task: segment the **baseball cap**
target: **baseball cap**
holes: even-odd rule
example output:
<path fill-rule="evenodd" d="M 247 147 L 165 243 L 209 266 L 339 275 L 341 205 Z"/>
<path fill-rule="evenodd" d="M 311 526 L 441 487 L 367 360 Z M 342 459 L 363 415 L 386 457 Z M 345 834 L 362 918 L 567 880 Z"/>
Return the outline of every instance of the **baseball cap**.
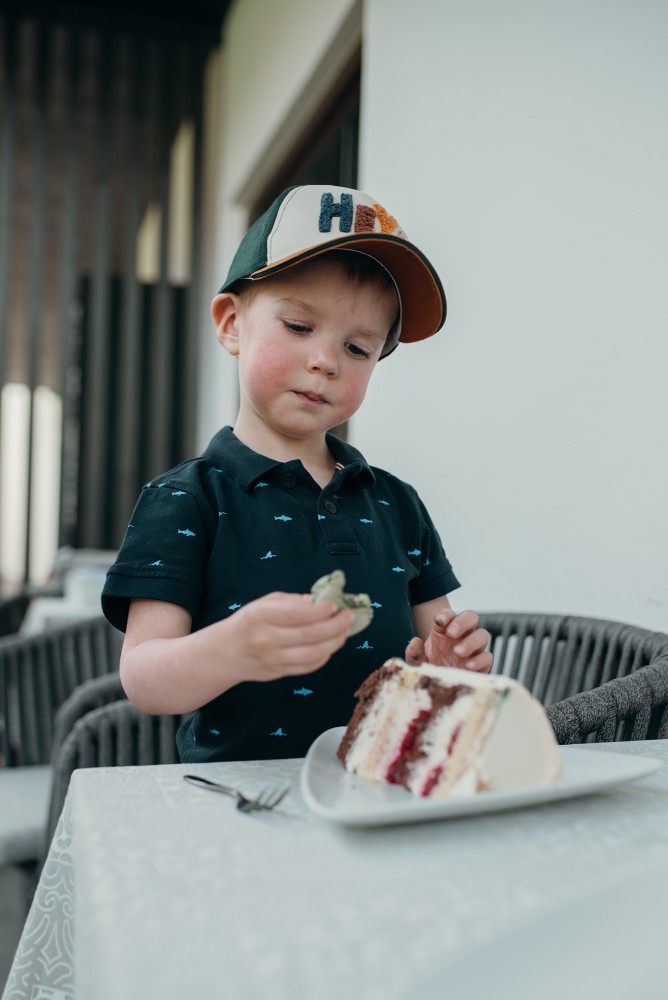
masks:
<path fill-rule="evenodd" d="M 446 317 L 446 297 L 438 274 L 428 259 L 407 237 L 395 218 L 371 196 L 355 189 L 329 185 L 305 185 L 289 188 L 281 193 L 267 210 L 252 225 L 240 243 L 220 292 L 229 291 L 241 279 L 259 280 L 335 249 L 354 250 L 371 256 L 388 271 L 397 288 L 400 304 L 400 324 L 392 342 L 386 345 L 382 356 L 389 354 L 398 341 L 408 343 L 423 340 L 433 335 L 442 327 Z"/>

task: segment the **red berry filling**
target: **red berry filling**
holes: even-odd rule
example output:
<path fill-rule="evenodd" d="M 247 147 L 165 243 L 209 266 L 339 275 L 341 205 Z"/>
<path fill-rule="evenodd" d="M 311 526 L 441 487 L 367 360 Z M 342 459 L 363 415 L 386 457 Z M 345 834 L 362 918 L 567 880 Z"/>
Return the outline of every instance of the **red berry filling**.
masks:
<path fill-rule="evenodd" d="M 395 756 L 388 767 L 386 772 L 385 779 L 388 783 L 399 783 L 399 771 L 402 764 L 404 756 L 409 753 L 413 749 L 419 733 L 422 729 L 430 714 L 428 710 L 422 709 L 418 714 L 410 723 L 405 732 L 403 738 Z"/>
<path fill-rule="evenodd" d="M 438 783 L 441 777 L 443 770 L 443 765 L 438 765 L 429 773 L 419 793 L 421 797 L 428 797 L 434 788 Z M 451 756 L 456 741 L 460 734 L 463 723 L 459 723 L 454 729 L 451 735 L 448 745 L 446 755 Z"/>

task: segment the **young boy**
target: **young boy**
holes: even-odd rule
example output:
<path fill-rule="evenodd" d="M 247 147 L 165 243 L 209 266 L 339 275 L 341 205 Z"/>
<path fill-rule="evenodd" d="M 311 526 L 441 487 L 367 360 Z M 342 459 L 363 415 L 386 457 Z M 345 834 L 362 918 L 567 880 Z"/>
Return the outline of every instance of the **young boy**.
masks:
<path fill-rule="evenodd" d="M 239 365 L 240 407 L 234 427 L 219 431 L 202 456 L 158 477 L 142 491 L 118 557 L 108 575 L 102 598 L 105 616 L 126 633 L 120 672 L 127 695 L 141 709 L 150 713 L 192 713 L 177 735 L 181 759 L 186 762 L 302 756 L 321 731 L 347 723 L 354 706 L 354 693 L 368 674 L 391 656 L 487 671 L 491 666 L 487 632 L 479 628 L 475 612 L 453 613 L 446 597 L 458 584 L 431 520 L 414 489 L 383 470 L 370 468 L 359 452 L 330 433 L 359 409 L 375 365 L 402 343 L 432 336 L 445 322 L 445 295 L 433 267 L 382 207 L 361 191 L 318 185 L 293 188 L 283 193 L 245 235 L 212 309 L 218 340 Z M 313 603 L 309 591 L 316 579 L 336 569 L 345 571 L 347 591 L 369 593 L 375 614 L 367 630 L 348 639 L 353 614 L 329 602 Z"/>

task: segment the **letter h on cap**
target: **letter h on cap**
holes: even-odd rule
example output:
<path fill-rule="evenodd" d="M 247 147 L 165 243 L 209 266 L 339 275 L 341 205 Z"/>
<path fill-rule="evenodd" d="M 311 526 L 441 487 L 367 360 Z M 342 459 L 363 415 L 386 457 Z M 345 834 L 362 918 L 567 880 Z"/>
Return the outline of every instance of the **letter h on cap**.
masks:
<path fill-rule="evenodd" d="M 335 202 L 331 192 L 326 192 L 321 195 L 321 207 L 319 219 L 319 232 L 331 232 L 332 217 L 339 216 L 339 232 L 351 232 L 353 220 L 353 203 L 352 194 L 342 193 L 340 202 Z"/>

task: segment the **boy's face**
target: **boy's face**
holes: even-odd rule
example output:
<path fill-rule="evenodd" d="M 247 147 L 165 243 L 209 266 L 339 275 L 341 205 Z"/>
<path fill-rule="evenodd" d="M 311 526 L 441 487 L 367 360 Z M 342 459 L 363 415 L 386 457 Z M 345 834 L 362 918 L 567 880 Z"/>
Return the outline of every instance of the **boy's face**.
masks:
<path fill-rule="evenodd" d="M 214 300 L 213 309 L 219 339 L 230 353 L 239 357 L 240 407 L 238 423 L 247 434 L 265 435 L 267 430 L 283 438 L 304 441 L 325 436 L 325 432 L 349 419 L 362 403 L 372 373 L 399 308 L 395 290 L 352 282 L 336 265 L 305 264 L 261 282 L 245 298 L 224 292 Z"/>

